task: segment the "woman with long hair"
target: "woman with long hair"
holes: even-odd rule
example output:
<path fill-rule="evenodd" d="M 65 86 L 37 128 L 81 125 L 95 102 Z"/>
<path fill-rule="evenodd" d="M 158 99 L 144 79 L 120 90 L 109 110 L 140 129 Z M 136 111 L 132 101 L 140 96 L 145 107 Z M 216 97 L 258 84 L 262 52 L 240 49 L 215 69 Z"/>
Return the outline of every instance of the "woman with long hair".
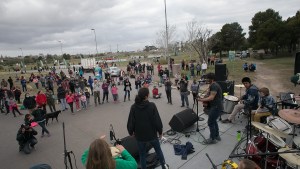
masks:
<path fill-rule="evenodd" d="M 93 141 L 90 146 L 89 149 L 84 152 L 81 159 L 83 164 L 86 165 L 86 169 L 135 169 L 137 168 L 137 164 L 135 160 L 124 147 L 120 145 L 115 145 L 118 150 L 120 155 L 113 157 L 109 146 L 106 141 L 100 138 Z"/>
<path fill-rule="evenodd" d="M 155 103 L 148 101 L 149 95 L 149 88 L 141 88 L 138 92 L 138 94 L 135 99 L 135 103 L 131 107 L 128 119 L 127 126 L 128 131 L 130 135 L 135 136 L 138 144 L 139 154 L 141 166 L 142 169 L 146 169 L 146 146 L 148 142 L 153 146 L 163 169 L 168 169 L 169 167 L 165 162 L 164 156 L 160 146 L 159 139 L 157 138 L 162 138 L 162 129 L 163 127 L 161 119 Z"/>

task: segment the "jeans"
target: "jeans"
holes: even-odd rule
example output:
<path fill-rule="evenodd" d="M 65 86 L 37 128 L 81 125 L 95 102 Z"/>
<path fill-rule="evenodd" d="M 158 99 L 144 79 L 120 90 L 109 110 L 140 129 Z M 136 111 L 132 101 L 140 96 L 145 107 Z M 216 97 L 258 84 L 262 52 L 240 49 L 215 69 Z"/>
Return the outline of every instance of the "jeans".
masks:
<path fill-rule="evenodd" d="M 67 105 L 66 100 L 65 98 L 61 99 L 60 98 L 61 106 L 62 111 L 63 110 L 67 109 Z"/>
<path fill-rule="evenodd" d="M 213 141 L 214 140 L 217 138 L 215 137 L 219 137 L 219 129 L 218 125 L 217 120 L 221 113 L 221 110 L 216 107 L 212 107 L 209 109 L 208 120 L 208 124 L 210 132 L 210 137 Z"/>
<path fill-rule="evenodd" d="M 68 103 L 70 107 L 72 113 L 74 113 L 73 106 L 73 102 L 69 102 L 71 103 Z"/>
<path fill-rule="evenodd" d="M 47 103 L 49 107 L 51 112 L 55 112 L 56 111 L 55 104 L 56 103 L 49 102 Z M 64 109 L 63 108 L 63 110 L 64 110 Z"/>
<path fill-rule="evenodd" d="M 103 103 L 106 97 L 106 99 L 107 103 L 108 101 L 108 94 L 110 93 L 106 92 L 103 92 L 103 97 L 102 101 Z"/>
<path fill-rule="evenodd" d="M 22 85 L 22 88 L 23 92 L 27 91 L 27 86 L 26 85 Z"/>
<path fill-rule="evenodd" d="M 36 145 L 37 143 L 38 142 L 36 138 L 32 138 L 30 139 L 24 143 L 20 143 L 19 141 L 19 143 L 20 148 L 19 148 L 21 152 L 22 149 L 25 154 L 30 154 L 31 152 L 31 150 L 29 146 L 34 147 L 35 143 Z"/>
<path fill-rule="evenodd" d="M 129 101 L 130 99 L 130 90 L 126 90 L 125 93 L 124 97 L 124 101 L 125 101 L 127 94 L 128 96 Z"/>
<path fill-rule="evenodd" d="M 100 91 L 94 91 L 94 99 L 95 105 L 97 105 L 97 101 L 98 99 L 98 104 L 100 104 Z"/>
<path fill-rule="evenodd" d="M 91 94 L 93 95 L 93 87 L 94 86 L 90 85 Z"/>
<path fill-rule="evenodd" d="M 42 129 L 42 137 L 46 131 L 47 134 L 50 134 L 46 127 L 45 126 L 45 120 L 41 122 L 38 122 L 38 123 Z"/>
<path fill-rule="evenodd" d="M 86 101 L 81 101 L 82 108 L 86 109 L 87 105 L 86 106 Z"/>
<path fill-rule="evenodd" d="M 188 96 L 188 92 L 180 92 L 182 104 L 183 107 L 185 105 L 184 101 L 185 101 L 187 106 L 189 106 Z"/>
<path fill-rule="evenodd" d="M 140 161 L 141 167 L 142 169 L 146 169 L 146 144 L 149 143 L 153 146 L 160 162 L 161 165 L 164 169 L 165 161 L 164 156 L 162 151 L 160 145 L 158 138 L 155 139 L 147 142 L 145 142 L 137 141 L 139 152 Z"/>
<path fill-rule="evenodd" d="M 172 90 L 166 90 L 167 100 L 168 98 L 168 103 L 171 103 L 172 104 L 171 91 Z"/>

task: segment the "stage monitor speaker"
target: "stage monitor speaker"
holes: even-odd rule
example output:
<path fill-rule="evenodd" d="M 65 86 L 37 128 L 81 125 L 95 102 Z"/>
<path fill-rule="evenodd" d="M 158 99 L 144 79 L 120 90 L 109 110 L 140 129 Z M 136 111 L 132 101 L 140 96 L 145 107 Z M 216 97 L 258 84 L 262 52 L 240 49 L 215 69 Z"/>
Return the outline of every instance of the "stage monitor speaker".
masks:
<path fill-rule="evenodd" d="M 169 124 L 174 131 L 181 132 L 185 129 L 191 126 L 196 122 L 197 122 L 198 118 L 196 113 L 191 109 L 186 109 L 174 115 L 169 123 Z"/>
<path fill-rule="evenodd" d="M 216 64 L 215 65 L 215 77 L 216 77 L 215 81 L 226 81 L 227 79 L 227 71 L 226 64 L 220 63 Z"/>
<path fill-rule="evenodd" d="M 295 60 L 294 71 L 294 75 L 298 73 L 300 73 L 300 52 L 297 52 L 296 55 Z"/>
<path fill-rule="evenodd" d="M 234 81 L 217 81 L 218 85 L 219 84 L 221 88 L 223 93 L 228 93 L 228 95 L 233 95 L 234 97 Z"/>

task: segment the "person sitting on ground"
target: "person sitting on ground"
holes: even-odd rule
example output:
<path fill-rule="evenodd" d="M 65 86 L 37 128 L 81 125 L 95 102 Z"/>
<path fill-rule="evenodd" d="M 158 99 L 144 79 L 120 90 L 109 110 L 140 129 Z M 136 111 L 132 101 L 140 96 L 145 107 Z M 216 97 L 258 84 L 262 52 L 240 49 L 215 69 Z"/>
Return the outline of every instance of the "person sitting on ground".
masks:
<path fill-rule="evenodd" d="M 259 98 L 258 89 L 255 85 L 251 84 L 251 81 L 249 77 L 244 77 L 242 80 L 242 82 L 246 89 L 246 93 L 240 98 L 241 100 L 239 104 L 235 105 L 233 111 L 227 119 L 221 121 L 224 123 L 231 123 L 234 119 L 237 113 L 241 112 L 242 109 L 249 110 L 249 109 L 254 110 L 256 110 L 258 107 L 258 102 Z"/>
<path fill-rule="evenodd" d="M 247 72 L 248 70 L 248 65 L 246 61 L 243 65 L 243 70 Z"/>
<path fill-rule="evenodd" d="M 161 93 L 159 93 L 158 88 L 155 86 L 154 85 L 152 92 L 153 97 L 154 99 L 158 99 L 161 98 Z"/>
<path fill-rule="evenodd" d="M 252 63 L 249 65 L 249 71 L 254 72 L 256 69 L 256 65 Z"/>
<path fill-rule="evenodd" d="M 271 96 L 268 88 L 262 87 L 264 88 L 259 89 L 259 96 L 260 94 L 259 103 L 259 108 L 256 110 L 252 111 L 252 120 L 256 122 L 260 122 L 261 117 L 266 116 L 268 116 L 272 114 L 273 110 L 275 107 L 275 101 L 273 97 Z"/>
<path fill-rule="evenodd" d="M 22 124 L 19 130 L 18 131 L 16 140 L 18 141 L 19 147 L 19 151 L 23 151 L 25 154 L 29 154 L 31 153 L 31 149 L 34 149 L 35 144 L 37 144 L 37 139 L 33 136 L 36 135 L 37 135 L 37 131 L 36 131 L 31 127 L 27 125 Z"/>
<path fill-rule="evenodd" d="M 256 163 L 248 159 L 244 159 L 242 160 L 241 160 L 238 166 L 239 169 L 261 169 Z"/>
<path fill-rule="evenodd" d="M 81 159 L 82 163 L 82 164 L 86 166 L 86 169 L 135 169 L 137 168 L 137 164 L 135 160 L 125 148 L 121 145 L 116 145 L 116 147 L 119 151 L 117 155 L 113 157 L 111 150 L 109 146 L 102 138 L 105 138 L 103 137 L 93 141 L 90 146 L 83 154 Z"/>
<path fill-rule="evenodd" d="M 30 113 L 36 106 L 36 103 L 35 96 L 32 96 L 28 93 L 25 94 L 25 100 L 24 98 L 23 103 L 24 107 L 28 109 Z"/>

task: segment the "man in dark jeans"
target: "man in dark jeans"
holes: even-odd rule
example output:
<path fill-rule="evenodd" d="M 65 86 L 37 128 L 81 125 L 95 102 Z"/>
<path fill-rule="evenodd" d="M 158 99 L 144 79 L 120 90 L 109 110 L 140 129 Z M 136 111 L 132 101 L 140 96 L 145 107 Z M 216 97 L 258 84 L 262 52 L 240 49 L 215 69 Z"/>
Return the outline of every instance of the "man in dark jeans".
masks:
<path fill-rule="evenodd" d="M 179 88 L 181 97 L 181 101 L 182 103 L 181 107 L 184 107 L 186 102 L 186 107 L 189 108 L 188 92 L 188 82 L 183 76 L 179 82 Z"/>
<path fill-rule="evenodd" d="M 207 76 L 207 80 L 210 85 L 209 88 L 209 96 L 205 98 L 200 98 L 199 101 L 204 102 L 209 102 L 209 106 L 210 105 L 208 109 L 209 113 L 208 114 L 208 124 L 210 132 L 210 138 L 205 140 L 204 143 L 205 144 L 214 144 L 218 142 L 216 141 L 221 141 L 221 139 L 219 133 L 219 129 L 218 125 L 217 120 L 221 113 L 223 109 L 222 98 L 222 90 L 218 83 L 215 82 L 215 74 L 213 73 L 208 73 Z"/>
<path fill-rule="evenodd" d="M 34 118 L 33 121 L 38 123 L 42 129 L 42 133 L 41 137 L 45 137 L 44 136 L 45 131 L 48 135 L 48 137 L 50 137 L 50 133 L 47 129 L 45 125 L 45 121 L 46 121 L 45 117 L 46 111 L 42 110 L 44 109 L 38 108 L 34 110 L 31 114 Z"/>
<path fill-rule="evenodd" d="M 149 95 L 149 88 L 140 88 L 138 94 L 135 99 L 135 103 L 131 107 L 128 119 L 127 125 L 127 129 L 130 135 L 136 138 L 139 150 L 139 156 L 142 169 L 146 169 L 146 144 L 148 143 L 153 146 L 163 169 L 168 169 L 169 167 L 165 162 L 164 156 L 160 146 L 159 139 L 157 138 L 162 138 L 162 129 L 163 127 L 161 119 L 155 103 L 148 101 Z"/>
<path fill-rule="evenodd" d="M 17 134 L 17 138 L 16 138 L 19 144 L 19 151 L 23 151 L 25 154 L 29 154 L 31 153 L 31 149 L 34 149 L 35 144 L 37 144 L 37 139 L 33 136 L 36 135 L 37 135 L 37 131 L 36 131 L 32 128 L 29 126 L 25 126 L 27 125 L 22 124 Z"/>

